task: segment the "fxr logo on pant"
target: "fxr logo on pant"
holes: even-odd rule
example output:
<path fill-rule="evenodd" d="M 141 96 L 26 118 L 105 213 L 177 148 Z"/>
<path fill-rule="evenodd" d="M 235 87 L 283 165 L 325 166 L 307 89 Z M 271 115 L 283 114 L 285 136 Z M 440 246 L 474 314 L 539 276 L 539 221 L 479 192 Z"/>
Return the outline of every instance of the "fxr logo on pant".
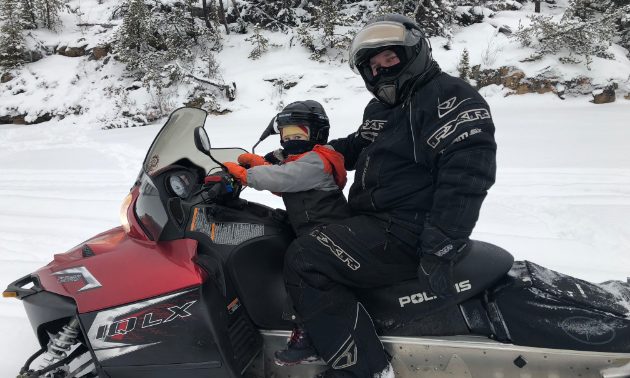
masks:
<path fill-rule="evenodd" d="M 400 306 L 403 307 L 407 304 L 411 303 L 413 304 L 417 304 L 435 299 L 438 297 L 434 296 L 429 297 L 426 292 L 422 292 L 424 293 L 419 293 L 408 296 L 400 297 L 399 300 Z M 467 291 L 471 289 L 471 285 L 468 280 L 454 284 L 457 292 Z"/>
<path fill-rule="evenodd" d="M 320 243 L 329 248 L 334 255 L 338 257 L 341 261 L 345 262 L 350 269 L 355 270 L 360 269 L 360 263 L 357 261 L 345 251 L 340 247 L 334 243 L 334 241 L 320 231 L 315 230 L 310 233 L 310 235 L 316 238 Z"/>

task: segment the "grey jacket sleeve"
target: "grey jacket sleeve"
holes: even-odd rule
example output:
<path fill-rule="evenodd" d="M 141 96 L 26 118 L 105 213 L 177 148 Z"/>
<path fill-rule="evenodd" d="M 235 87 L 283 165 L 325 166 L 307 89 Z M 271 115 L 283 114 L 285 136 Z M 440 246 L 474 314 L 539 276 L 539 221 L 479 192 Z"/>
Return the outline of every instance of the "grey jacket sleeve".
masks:
<path fill-rule="evenodd" d="M 328 190 L 338 189 L 331 174 L 325 172 L 325 166 L 323 161 L 317 153 L 310 152 L 298 160 L 280 165 L 267 165 L 254 167 L 247 170 L 247 185 L 257 190 L 267 190 L 280 193 L 285 192 L 300 192 L 313 189 Z"/>

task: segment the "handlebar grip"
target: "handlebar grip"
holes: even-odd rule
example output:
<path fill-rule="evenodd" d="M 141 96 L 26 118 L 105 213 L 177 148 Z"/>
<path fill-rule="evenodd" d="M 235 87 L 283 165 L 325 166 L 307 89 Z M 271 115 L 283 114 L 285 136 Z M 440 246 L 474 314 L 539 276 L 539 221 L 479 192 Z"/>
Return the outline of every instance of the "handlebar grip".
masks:
<path fill-rule="evenodd" d="M 208 194 L 209 198 L 214 198 L 217 196 L 221 189 L 221 185 L 222 185 L 219 181 L 219 183 L 214 184 L 210 190 L 209 189 Z"/>

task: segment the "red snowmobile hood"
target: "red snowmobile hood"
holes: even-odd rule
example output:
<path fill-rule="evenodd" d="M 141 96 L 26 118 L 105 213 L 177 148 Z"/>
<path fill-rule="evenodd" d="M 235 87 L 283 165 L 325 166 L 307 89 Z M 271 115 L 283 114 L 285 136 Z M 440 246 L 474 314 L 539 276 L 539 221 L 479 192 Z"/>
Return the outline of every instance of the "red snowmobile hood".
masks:
<path fill-rule="evenodd" d="M 153 297 L 201 284 L 207 277 L 206 273 L 194 263 L 197 256 L 197 240 L 183 239 L 156 243 L 144 238 L 129 237 L 135 233 L 126 234 L 122 226 L 102 233 L 84 242 L 65 253 L 55 255 L 54 260 L 44 267 L 33 273 L 38 276 L 44 290 L 57 294 L 73 298 L 76 302 L 80 313 L 89 312 Z M 95 255 L 84 257 L 83 246 L 88 246 Z M 130 212 L 132 217 L 137 193 L 136 188 Z"/>

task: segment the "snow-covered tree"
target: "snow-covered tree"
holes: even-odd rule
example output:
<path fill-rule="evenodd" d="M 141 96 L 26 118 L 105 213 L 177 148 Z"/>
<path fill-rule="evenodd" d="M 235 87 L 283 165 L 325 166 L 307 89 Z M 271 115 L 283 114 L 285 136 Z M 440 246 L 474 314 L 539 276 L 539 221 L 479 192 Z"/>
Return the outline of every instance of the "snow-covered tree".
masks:
<path fill-rule="evenodd" d="M 471 71 L 469 59 L 469 51 L 465 48 L 462 53 L 459 59 L 456 67 L 459 74 L 459 78 L 469 83 L 469 80 L 471 75 Z"/>
<path fill-rule="evenodd" d="M 218 72 L 216 67 L 211 69 L 216 63 L 210 55 L 221 48 L 221 41 L 215 24 L 212 30 L 208 29 L 204 19 L 192 17 L 192 0 L 187 0 L 183 3 L 163 3 L 154 1 L 149 4 L 142 0 L 127 0 L 127 12 L 120 27 L 114 36 L 113 47 L 118 59 L 125 63 L 128 71 L 133 75 L 142 80 L 146 87 L 167 87 L 186 78 L 194 78 L 196 72 L 205 72 L 201 65 Z"/>
<path fill-rule="evenodd" d="M 20 66 L 24 62 L 25 44 L 24 39 L 22 34 L 23 24 L 21 17 L 21 5 L 19 0 L 2 0 L 0 4 L 0 66 L 7 68 L 12 68 Z"/>
<path fill-rule="evenodd" d="M 351 42 L 351 37 L 349 40 L 348 36 L 341 33 L 336 32 L 337 27 L 347 25 L 349 24 L 349 19 L 342 13 L 340 11 L 341 2 L 338 0 L 322 0 L 317 11 L 317 22 L 315 26 L 321 28 L 323 32 L 322 39 L 322 44 L 328 48 L 339 48 L 344 49 L 348 47 Z"/>
<path fill-rule="evenodd" d="M 25 29 L 33 29 L 37 28 L 37 19 L 35 4 L 35 0 L 20 0 L 20 16 L 24 25 L 23 25 Z"/>
<path fill-rule="evenodd" d="M 456 16 L 457 22 L 459 25 L 464 27 L 472 25 L 476 23 L 480 23 L 484 20 L 484 15 L 479 10 L 478 12 L 476 7 L 472 7 L 467 11 L 462 13 Z"/>
<path fill-rule="evenodd" d="M 294 27 L 300 24 L 303 20 L 296 14 L 296 10 L 300 8 L 300 13 L 304 14 L 306 22 L 311 16 L 302 8 L 300 0 L 252 0 L 245 3 L 241 12 L 241 21 L 250 23 L 254 25 L 259 24 L 261 28 L 274 31 L 281 31 L 285 32 Z"/>
<path fill-rule="evenodd" d="M 452 25 L 455 20 L 455 4 L 450 0 L 419 0 L 413 15 L 416 21 L 428 37 L 437 36 L 445 37 L 450 39 L 452 36 Z"/>
<path fill-rule="evenodd" d="M 601 0 L 603 1 L 593 2 L 593 6 L 600 11 L 614 9 L 618 9 L 619 18 L 616 23 L 618 34 L 620 39 L 616 42 L 628 50 L 630 50 L 630 13 L 628 10 L 628 6 L 630 6 L 630 0 Z M 630 53 L 628 55 L 630 58 Z"/>
<path fill-rule="evenodd" d="M 61 21 L 59 17 L 59 12 L 64 9 L 64 2 L 61 0 L 35 0 L 34 3 L 35 14 L 37 15 L 38 20 L 42 23 L 44 27 L 54 31 L 61 25 Z"/>
<path fill-rule="evenodd" d="M 607 51 L 618 31 L 617 22 L 630 12 L 630 5 L 608 8 L 600 15 L 596 16 L 585 14 L 584 0 L 572 0 L 569 6 L 560 20 L 555 21 L 553 16 L 537 15 L 528 17 L 533 21 L 529 27 L 520 26 L 512 37 L 518 40 L 522 45 L 535 48 L 538 57 L 548 54 L 555 54 L 564 50 L 569 52 L 570 56 L 560 61 L 567 63 L 577 63 L 581 62 L 574 56 L 583 56 L 588 69 L 593 57 L 594 56 L 611 60 L 614 56 Z"/>
<path fill-rule="evenodd" d="M 257 23 L 254 28 L 254 34 L 251 36 L 245 39 L 245 41 L 250 41 L 254 48 L 250 53 L 249 58 L 255 60 L 260 58 L 263 53 L 267 51 L 268 39 L 264 37 L 261 33 L 260 27 Z"/>
<path fill-rule="evenodd" d="M 114 39 L 115 43 L 115 49 L 121 61 L 127 63 L 127 69 L 134 70 L 141 67 L 144 59 L 148 57 L 157 45 L 155 40 L 151 31 L 152 27 L 149 11 L 143 0 L 130 0 L 127 2 L 128 10 L 119 29 L 118 29 Z"/>
<path fill-rule="evenodd" d="M 620 39 L 618 43 L 625 48 L 630 51 L 630 12 L 624 15 L 619 21 L 619 29 Z M 630 56 L 630 52 L 628 55 Z"/>

